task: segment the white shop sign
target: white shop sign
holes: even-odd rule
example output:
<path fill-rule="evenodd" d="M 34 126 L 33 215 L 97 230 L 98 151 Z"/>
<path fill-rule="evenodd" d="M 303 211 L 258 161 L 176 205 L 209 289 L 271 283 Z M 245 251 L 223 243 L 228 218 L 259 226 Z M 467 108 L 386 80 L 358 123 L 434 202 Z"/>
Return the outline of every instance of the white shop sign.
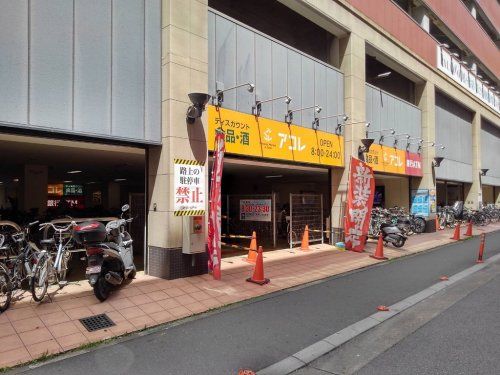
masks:
<path fill-rule="evenodd" d="M 179 159 L 174 159 L 174 216 L 195 216 L 204 215 L 206 198 L 205 189 L 205 176 L 204 165 L 195 161 Z"/>
<path fill-rule="evenodd" d="M 271 222 L 272 218 L 271 199 L 241 199 L 240 202 L 240 221 L 258 221 Z"/>
<path fill-rule="evenodd" d="M 482 83 L 481 79 L 471 71 L 456 58 L 444 48 L 437 46 L 437 63 L 438 69 L 442 71 L 447 75 L 460 84 L 487 104 L 498 112 L 500 112 L 500 103 L 499 96 L 492 90 Z"/>

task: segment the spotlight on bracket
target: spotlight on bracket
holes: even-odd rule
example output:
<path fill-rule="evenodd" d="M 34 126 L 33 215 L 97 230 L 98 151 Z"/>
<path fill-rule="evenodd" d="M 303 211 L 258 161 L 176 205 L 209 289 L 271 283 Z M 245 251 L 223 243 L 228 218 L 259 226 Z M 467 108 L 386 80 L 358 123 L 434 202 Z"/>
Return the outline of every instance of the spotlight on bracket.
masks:
<path fill-rule="evenodd" d="M 486 176 L 486 173 L 490 170 L 488 169 L 481 169 L 481 176 Z"/>
<path fill-rule="evenodd" d="M 243 87 L 248 86 L 247 89 L 248 92 L 253 93 L 256 86 L 252 83 L 248 82 L 246 83 L 241 84 L 222 90 L 218 89 L 217 91 L 216 89 L 216 95 L 215 97 L 216 101 L 215 105 L 220 106 L 221 106 L 224 100 L 224 92 L 225 92 Z"/>
<path fill-rule="evenodd" d="M 201 117 L 203 112 L 205 109 L 205 105 L 207 104 L 211 97 L 209 94 L 201 93 L 189 93 L 188 96 L 193 105 L 189 106 L 186 115 L 186 120 L 189 124 L 193 124 L 196 120 L 196 119 Z"/>

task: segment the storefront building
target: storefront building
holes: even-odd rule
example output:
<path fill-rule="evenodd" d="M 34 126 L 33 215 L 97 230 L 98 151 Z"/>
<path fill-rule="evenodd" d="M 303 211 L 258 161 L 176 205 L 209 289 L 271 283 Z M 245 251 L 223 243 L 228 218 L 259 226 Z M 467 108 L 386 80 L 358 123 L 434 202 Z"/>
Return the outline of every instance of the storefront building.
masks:
<path fill-rule="evenodd" d="M 222 232 L 227 243 L 239 243 L 229 236 L 249 236 L 254 230 L 268 250 L 296 244 L 306 223 L 313 229 L 312 240 L 329 242 L 341 239 L 351 156 L 365 159 L 376 171 L 377 205 L 404 207 L 429 219 L 427 230 L 432 231 L 437 207 L 459 200 L 476 209 L 481 203 L 500 203 L 500 132 L 500 104 L 497 84 L 500 67 L 498 48 L 482 28 L 497 21 L 473 19 L 476 13 L 457 0 L 450 7 L 460 13 L 461 24 L 437 1 L 350 0 L 312 1 L 158 0 L 0 1 L 0 55 L 9 57 L 0 61 L 0 196 L 3 219 L 16 210 L 42 216 L 62 198 L 75 208 L 73 215 L 98 216 L 112 215 L 121 204 L 128 203 L 142 215 L 135 232 L 147 274 L 172 279 L 207 272 L 206 242 L 209 181 L 216 128 L 225 131 L 226 151 L 222 181 Z M 210 97 L 202 115 L 186 120 L 186 111 L 202 99 Z M 363 140 L 374 140 L 368 152 L 359 152 Z M 227 249 L 226 256 L 238 254 Z"/>

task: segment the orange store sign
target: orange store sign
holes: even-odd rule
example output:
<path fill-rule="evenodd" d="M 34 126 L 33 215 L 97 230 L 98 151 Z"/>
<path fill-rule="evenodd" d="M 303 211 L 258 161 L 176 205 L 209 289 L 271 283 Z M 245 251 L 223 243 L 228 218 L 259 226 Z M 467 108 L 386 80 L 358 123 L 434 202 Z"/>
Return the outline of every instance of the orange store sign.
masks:
<path fill-rule="evenodd" d="M 368 165 L 369 164 L 375 171 L 398 174 L 406 174 L 406 152 L 393 147 L 389 147 L 375 144 L 370 147 L 370 151 L 366 154 L 365 159 Z"/>
<path fill-rule="evenodd" d="M 209 131 L 208 147 L 213 151 L 215 140 L 215 129 L 221 127 L 225 131 L 226 153 L 282 160 L 294 161 L 298 162 L 340 167 L 344 166 L 343 155 L 343 136 L 306 128 L 252 115 L 208 105 Z"/>

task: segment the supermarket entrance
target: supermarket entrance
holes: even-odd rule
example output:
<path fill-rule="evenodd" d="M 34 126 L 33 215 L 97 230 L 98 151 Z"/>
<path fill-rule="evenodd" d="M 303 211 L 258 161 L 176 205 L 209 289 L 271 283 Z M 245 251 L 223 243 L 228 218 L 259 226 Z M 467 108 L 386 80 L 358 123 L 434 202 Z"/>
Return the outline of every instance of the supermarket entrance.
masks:
<path fill-rule="evenodd" d="M 316 243 L 329 240 L 323 231 L 329 219 L 329 169 L 297 165 L 270 163 L 239 159 L 225 158 L 222 185 L 222 220 L 223 248 L 223 256 L 246 254 L 246 250 L 235 246 L 245 247 L 249 245 L 252 232 L 256 232 L 258 244 L 264 247 L 264 251 L 289 247 L 296 246 L 300 241 L 305 225 L 309 225 L 311 242 Z"/>

